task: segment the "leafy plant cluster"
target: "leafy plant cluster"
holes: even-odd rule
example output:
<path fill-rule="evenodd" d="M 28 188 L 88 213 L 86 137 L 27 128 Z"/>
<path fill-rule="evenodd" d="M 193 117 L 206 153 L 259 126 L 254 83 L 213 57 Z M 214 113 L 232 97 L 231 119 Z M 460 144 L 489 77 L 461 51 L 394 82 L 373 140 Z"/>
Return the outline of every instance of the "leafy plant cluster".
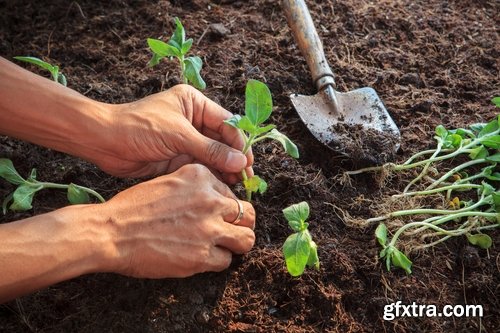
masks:
<path fill-rule="evenodd" d="M 368 219 L 368 222 L 377 222 L 404 217 L 408 222 L 396 229 L 390 238 L 387 224 L 382 223 L 376 228 L 375 236 L 382 248 L 379 258 L 384 259 L 388 270 L 393 265 L 411 273 L 412 262 L 397 246 L 401 237 L 408 237 L 414 240 L 418 238 L 419 245 L 409 250 L 422 249 L 432 247 L 453 237 L 466 236 L 470 243 L 484 249 L 491 247 L 493 239 L 485 232 L 500 227 L 500 191 L 498 186 L 500 179 L 500 115 L 486 124 L 473 124 L 467 128 L 447 129 L 441 125 L 436 127 L 435 132 L 436 148 L 419 152 L 401 164 L 389 163 L 379 167 L 372 167 L 350 172 L 351 175 L 369 171 L 380 171 L 401 172 L 411 170 L 420 170 L 417 176 L 410 181 L 402 193 L 397 194 L 392 197 L 398 199 L 413 197 L 441 196 L 449 204 L 446 208 L 430 208 L 420 207 L 393 211 L 378 217 Z M 500 107 L 500 98 L 496 98 L 492 102 Z"/>
<path fill-rule="evenodd" d="M 193 39 L 190 38 L 186 40 L 186 36 L 184 28 L 180 20 L 176 16 L 175 21 L 176 27 L 174 32 L 169 41 L 166 43 L 158 39 L 148 38 L 147 42 L 154 55 L 148 64 L 148 66 L 152 67 L 158 64 L 163 58 L 168 57 L 171 59 L 176 58 L 180 64 L 181 81 L 186 84 L 191 84 L 195 87 L 201 90 L 206 89 L 206 84 L 200 74 L 202 67 L 202 61 L 200 57 L 196 56 L 187 56 L 193 44 Z"/>
<path fill-rule="evenodd" d="M 60 189 L 65 189 L 67 192 L 67 199 L 72 204 L 82 204 L 90 202 L 89 194 L 95 197 L 101 202 L 105 201 L 103 197 L 94 190 L 78 185 L 72 183 L 67 185 L 48 182 L 43 182 L 36 180 L 37 176 L 36 169 L 32 169 L 27 179 L 23 178 L 16 170 L 11 160 L 4 158 L 0 158 L 0 177 L 4 179 L 12 184 L 18 187 L 4 199 L 2 206 L 3 213 L 6 214 L 8 208 L 13 211 L 25 211 L 31 209 L 34 196 L 38 191 L 51 188 Z"/>

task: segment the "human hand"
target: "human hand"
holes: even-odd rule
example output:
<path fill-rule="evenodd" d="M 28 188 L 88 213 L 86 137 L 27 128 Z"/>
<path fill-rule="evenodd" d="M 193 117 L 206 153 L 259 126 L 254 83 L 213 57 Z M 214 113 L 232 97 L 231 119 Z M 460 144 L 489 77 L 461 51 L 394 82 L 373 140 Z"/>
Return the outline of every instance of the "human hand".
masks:
<path fill-rule="evenodd" d="M 246 167 L 252 175 L 253 154 L 249 152 L 246 156 L 241 153 L 244 143 L 240 133 L 236 129 L 224 124 L 224 120 L 230 118 L 232 114 L 206 97 L 202 93 L 188 85 L 178 85 L 164 92 L 155 94 L 135 102 L 111 106 L 111 126 L 108 136 L 110 145 L 101 152 L 95 153 L 91 160 L 106 172 L 116 176 L 138 177 L 171 173 L 187 163 L 199 162 L 222 173 L 224 180 L 230 183 L 235 183 L 239 180 L 240 172 Z"/>
<path fill-rule="evenodd" d="M 249 251 L 254 244 L 255 238 L 253 230 L 255 222 L 255 211 L 250 203 L 242 201 L 244 214 L 238 225 L 231 224 L 237 216 L 239 211 L 235 196 L 227 186 L 221 182 L 204 166 L 197 164 L 189 164 L 169 175 L 163 176 L 137 185 L 120 193 L 107 202 L 98 206 L 104 216 L 110 216 L 106 225 L 111 225 L 112 241 L 115 245 L 118 258 L 108 270 L 129 276 L 150 278 L 183 277 L 206 271 L 220 271 L 230 266 L 232 253 L 242 254 Z"/>

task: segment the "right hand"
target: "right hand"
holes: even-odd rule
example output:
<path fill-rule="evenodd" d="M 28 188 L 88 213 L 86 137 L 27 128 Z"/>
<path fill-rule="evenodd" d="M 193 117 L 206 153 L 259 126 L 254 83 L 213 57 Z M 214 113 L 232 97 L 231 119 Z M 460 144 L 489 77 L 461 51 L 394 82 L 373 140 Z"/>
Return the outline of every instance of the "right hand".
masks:
<path fill-rule="evenodd" d="M 253 230 L 255 223 L 255 212 L 251 204 L 243 201 L 244 215 L 238 226 L 230 223 L 236 219 L 239 211 L 235 196 L 227 186 L 221 182 L 204 166 L 197 164 L 185 165 L 172 174 L 141 183 L 118 194 L 102 206 L 107 216 L 111 216 L 107 223 L 112 224 L 113 232 L 112 238 L 119 261 L 110 270 L 128 276 L 150 278 L 185 277 L 198 273 L 209 271 L 222 271 L 230 265 L 233 253 L 241 254 L 249 251 L 254 244 L 255 236 Z"/>

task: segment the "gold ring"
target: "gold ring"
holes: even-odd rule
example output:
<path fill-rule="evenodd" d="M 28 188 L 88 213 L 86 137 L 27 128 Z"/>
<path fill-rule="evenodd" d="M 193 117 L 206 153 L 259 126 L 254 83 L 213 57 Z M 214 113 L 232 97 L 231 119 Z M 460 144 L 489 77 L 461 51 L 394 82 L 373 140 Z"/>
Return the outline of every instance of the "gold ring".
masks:
<path fill-rule="evenodd" d="M 236 219 L 232 222 L 230 222 L 234 225 L 238 225 L 241 220 L 244 214 L 244 210 L 243 205 L 240 200 L 232 198 L 237 202 L 239 211 L 237 216 Z"/>

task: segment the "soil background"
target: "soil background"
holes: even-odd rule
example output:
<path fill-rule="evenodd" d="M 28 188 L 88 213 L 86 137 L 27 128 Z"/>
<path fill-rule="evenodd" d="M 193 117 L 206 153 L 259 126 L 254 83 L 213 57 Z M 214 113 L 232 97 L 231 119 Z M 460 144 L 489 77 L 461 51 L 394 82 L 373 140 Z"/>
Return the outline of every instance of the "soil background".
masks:
<path fill-rule="evenodd" d="M 499 231 L 489 233 L 496 243 L 488 252 L 469 247 L 464 238 L 454 239 L 431 250 L 411 255 L 414 263 L 412 276 L 396 269 L 388 273 L 377 259 L 379 249 L 373 237 L 374 226 L 359 228 L 350 224 L 344 213 L 359 219 L 373 217 L 372 204 L 404 186 L 401 178 L 394 178 L 381 189 L 371 175 L 355 177 L 349 186 L 338 181 L 343 171 L 360 167 L 319 144 L 300 121 L 288 98 L 291 93 L 314 94 L 309 72 L 287 26 L 278 1 L 191 0 L 129 1 L 0 0 L 0 55 L 8 59 L 18 55 L 36 56 L 60 65 L 69 82 L 68 86 L 91 98 L 110 103 L 129 102 L 178 84 L 176 63 L 165 61 L 155 69 L 146 68 L 151 55 L 145 42 L 148 37 L 168 39 L 173 31 L 173 17 L 179 17 L 195 42 L 191 51 L 205 60 L 202 74 L 208 84 L 205 94 L 234 113 L 243 112 L 245 83 L 251 78 L 265 81 L 273 93 L 275 109 L 271 120 L 298 145 L 302 157 L 297 160 L 287 157 L 276 143 L 265 142 L 255 147 L 255 171 L 269 182 L 268 193 L 254 199 L 258 216 L 255 247 L 249 254 L 235 258 L 230 268 L 222 273 L 207 273 L 185 279 L 139 280 L 111 274 L 88 275 L 59 284 L 0 306 L 0 332 L 498 332 L 500 328 L 500 272 Z M 482 0 L 376 1 L 346 0 L 342 1 L 307 1 L 333 71 L 337 74 L 338 90 L 345 91 L 369 85 L 378 92 L 403 135 L 402 145 L 396 159 L 402 161 L 416 151 L 432 147 L 433 128 L 440 123 L 450 128 L 490 120 L 497 112 L 489 100 L 499 93 L 499 2 Z M 112 178 L 85 161 L 24 142 L 0 136 L 0 156 L 10 158 L 24 176 L 35 166 L 40 180 L 80 184 L 93 188 L 108 198 L 139 180 Z M 280 210 L 303 199 L 309 202 L 312 212 L 309 228 L 319 247 L 320 272 L 308 270 L 301 278 L 292 278 L 286 273 L 280 247 L 290 232 Z M 484 308 L 484 318 L 400 318 L 389 322 L 382 319 L 384 305 L 400 300 L 405 304 L 481 304 Z M 0 222 L 5 223 L 65 206 L 65 194 L 54 190 L 38 193 L 32 212 L 0 215 Z M 0 180 L 0 198 L 8 194 L 13 187 Z M 215 23 L 222 24 L 226 29 L 213 28 Z M 22 65 L 45 76 L 34 67 Z"/>

